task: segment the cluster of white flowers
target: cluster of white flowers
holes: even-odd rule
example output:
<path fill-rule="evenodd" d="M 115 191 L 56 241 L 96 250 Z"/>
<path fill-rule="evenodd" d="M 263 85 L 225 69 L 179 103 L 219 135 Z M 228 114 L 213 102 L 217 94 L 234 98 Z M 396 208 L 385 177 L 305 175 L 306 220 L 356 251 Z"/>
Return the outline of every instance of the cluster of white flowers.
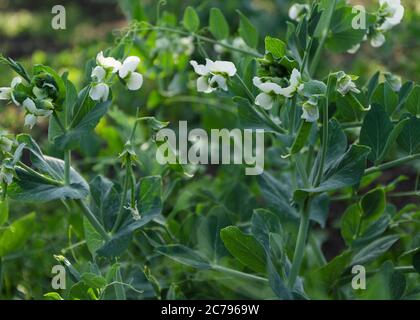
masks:
<path fill-rule="evenodd" d="M 140 89 L 143 83 L 143 77 L 140 73 L 136 72 L 140 59 L 135 56 L 131 56 L 125 59 L 122 63 L 114 58 L 112 57 L 105 57 L 101 51 L 97 56 L 96 59 L 97 66 L 92 71 L 91 76 L 94 82 L 90 90 L 89 95 L 93 100 L 102 102 L 108 100 L 109 94 L 109 87 L 106 81 L 107 77 L 112 74 L 117 74 L 125 83 L 128 89 L 134 91 Z"/>
<path fill-rule="evenodd" d="M 226 61 L 213 61 L 209 59 L 206 59 L 206 65 L 200 64 L 193 60 L 189 62 L 193 66 L 194 70 L 199 76 L 197 80 L 197 92 L 211 93 L 219 88 L 225 91 L 229 90 L 228 89 L 227 84 L 228 79 L 236 74 L 237 70 L 235 66 L 232 62 Z"/>
<path fill-rule="evenodd" d="M 389 30 L 401 23 L 402 19 L 404 15 L 404 8 L 401 3 L 401 0 L 379 0 L 380 6 L 377 12 L 378 19 L 378 23 L 373 27 L 369 34 L 369 37 L 371 46 L 377 48 L 382 46 L 385 42 L 385 37 L 384 33 Z M 357 44 L 347 51 L 349 53 L 353 54 L 358 51 L 361 45 Z M 363 39 L 364 42 L 368 39 L 367 35 Z"/>
<path fill-rule="evenodd" d="M 44 90 L 40 89 L 35 86 L 32 91 L 35 97 L 35 99 L 28 97 L 24 99 L 21 104 L 16 97 L 16 92 L 17 86 L 25 82 L 19 77 L 15 77 L 12 82 L 10 87 L 4 87 L 0 88 L 0 100 L 5 100 L 12 101 L 15 105 L 23 107 L 26 113 L 25 120 L 25 125 L 32 129 L 36 123 L 39 117 L 46 117 L 50 116 L 53 112 L 53 105 L 51 100 L 46 95 Z M 37 102 L 39 106 L 42 105 L 42 107 L 37 107 Z"/>
<path fill-rule="evenodd" d="M 361 92 L 360 91 L 357 87 L 353 80 L 357 80 L 358 77 L 356 76 L 349 75 L 342 71 L 341 71 L 337 73 L 337 90 L 340 94 L 344 96 L 350 92 L 353 92 L 357 94 Z"/>
<path fill-rule="evenodd" d="M 256 98 L 255 104 L 269 111 L 272 107 L 276 96 L 281 95 L 287 98 L 291 98 L 296 93 L 303 89 L 303 83 L 300 72 L 296 69 L 293 69 L 290 78 L 289 82 L 289 86 L 283 88 L 279 85 L 275 83 L 267 81 L 268 82 L 262 82 L 261 78 L 254 76 L 253 83 L 258 89 L 262 91 Z"/>
<path fill-rule="evenodd" d="M 193 53 L 195 49 L 194 42 L 194 37 L 190 36 L 184 37 L 176 37 L 178 36 L 169 37 L 166 35 L 157 39 L 155 43 L 155 48 L 156 52 L 163 51 L 168 51 L 172 52 L 174 61 L 177 61 L 182 53 L 183 54 L 189 56 Z"/>
<path fill-rule="evenodd" d="M 232 46 L 238 49 L 246 50 L 250 49 L 248 45 L 245 42 L 242 37 L 236 37 L 232 40 L 224 39 L 220 41 L 222 43 L 226 45 Z M 215 44 L 214 47 L 215 52 L 219 54 L 221 54 L 225 53 L 229 51 L 225 46 L 219 44 Z"/>
<path fill-rule="evenodd" d="M 307 4 L 302 4 L 296 3 L 298 4 L 293 4 L 290 8 L 288 14 L 290 19 L 295 21 L 299 22 L 304 18 L 306 13 L 308 13 L 310 10 L 310 6 Z"/>

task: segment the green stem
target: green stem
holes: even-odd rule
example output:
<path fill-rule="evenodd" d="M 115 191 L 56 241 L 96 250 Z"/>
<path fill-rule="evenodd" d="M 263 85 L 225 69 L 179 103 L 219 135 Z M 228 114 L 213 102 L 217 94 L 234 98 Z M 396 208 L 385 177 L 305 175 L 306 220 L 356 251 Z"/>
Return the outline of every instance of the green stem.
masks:
<path fill-rule="evenodd" d="M 329 116 L 329 99 L 331 87 L 331 74 L 328 78 L 326 95 L 325 104 L 323 112 L 322 127 L 322 136 L 321 157 L 319 163 L 318 171 L 315 179 L 314 186 L 317 187 L 321 182 L 322 177 L 324 172 L 324 168 L 326 156 L 328 150 L 329 130 L 328 126 Z"/>
<path fill-rule="evenodd" d="M 416 154 L 411 155 L 392 161 L 376 166 L 366 169 L 364 175 L 368 175 L 374 173 L 387 169 L 398 166 L 404 164 L 413 160 L 420 159 L 420 152 Z"/>
<path fill-rule="evenodd" d="M 94 228 L 102 237 L 105 241 L 110 241 L 111 237 L 106 231 L 97 219 L 96 217 L 82 200 L 78 199 L 80 200 L 76 200 L 76 202 L 82 210 L 85 216 Z"/>
<path fill-rule="evenodd" d="M 252 103 L 255 101 L 255 97 L 251 91 L 240 76 L 238 75 L 240 74 L 236 73 L 236 77 L 244 88 L 248 96 Z"/>
<path fill-rule="evenodd" d="M 123 283 L 122 278 L 121 269 L 118 265 L 115 276 L 116 281 L 115 290 L 117 300 L 126 300 L 126 296 L 124 287 L 125 286 L 120 283 Z"/>
<path fill-rule="evenodd" d="M 67 132 L 66 131 L 66 130 L 59 117 L 58 116 L 56 111 L 53 111 L 53 116 L 56 121 L 58 124 L 63 133 Z"/>
<path fill-rule="evenodd" d="M 337 0 L 333 0 L 331 6 L 329 13 L 327 17 L 327 23 L 326 27 L 322 32 L 321 38 L 317 47 L 317 49 L 311 62 L 310 70 L 310 74 L 312 77 L 315 73 L 318 66 L 322 51 L 324 47 L 325 42 L 327 38 L 333 14 L 336 4 Z"/>
<path fill-rule="evenodd" d="M 409 191 L 407 192 L 401 192 L 393 193 L 386 195 L 389 197 L 420 197 L 420 191 Z"/>
<path fill-rule="evenodd" d="M 71 159 L 71 150 L 65 150 L 64 153 L 64 181 L 65 185 L 70 185 L 70 177 Z"/>
<path fill-rule="evenodd" d="M 2 296 L 3 279 L 4 275 L 4 262 L 3 258 L 0 258 L 0 300 Z"/>
<path fill-rule="evenodd" d="M 124 185 L 122 194 L 116 220 L 114 224 L 111 233 L 115 233 L 119 226 L 122 220 L 124 211 L 124 206 L 127 196 L 128 189 L 130 184 L 130 175 L 131 161 L 128 155 L 126 166 L 126 170 L 124 180 Z"/>
<path fill-rule="evenodd" d="M 310 208 L 312 200 L 309 196 L 305 201 L 302 207 L 300 224 L 297 239 L 297 241 L 293 258 L 293 261 L 289 276 L 288 283 L 289 288 L 293 290 L 297 277 L 299 273 L 304 254 L 304 250 L 305 248 L 310 221 Z"/>
<path fill-rule="evenodd" d="M 191 35 L 200 40 L 206 42 L 219 45 L 228 49 L 234 51 L 253 56 L 258 58 L 262 58 L 264 56 L 263 55 L 255 51 L 251 51 L 235 47 L 226 43 L 221 42 L 210 38 L 195 34 L 192 34 L 188 32 L 173 28 L 170 28 L 158 26 L 149 26 L 151 27 L 139 28 L 139 31 L 144 30 L 148 30 L 163 31 L 180 34 L 185 36 L 189 36 Z"/>

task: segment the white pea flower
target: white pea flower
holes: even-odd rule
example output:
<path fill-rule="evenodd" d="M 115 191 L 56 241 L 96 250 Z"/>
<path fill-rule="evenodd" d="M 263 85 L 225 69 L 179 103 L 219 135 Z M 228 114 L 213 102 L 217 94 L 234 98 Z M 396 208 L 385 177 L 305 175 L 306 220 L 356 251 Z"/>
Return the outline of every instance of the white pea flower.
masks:
<path fill-rule="evenodd" d="M 15 105 L 20 105 L 18 101 L 15 98 L 13 93 L 15 88 L 21 83 L 22 83 L 22 78 L 18 77 L 14 77 L 11 83 L 11 86 L 9 87 L 1 87 L 0 90 L 0 100 L 12 100 Z"/>
<path fill-rule="evenodd" d="M 1 134 L 0 135 L 0 151 L 6 152 L 10 152 L 12 149 L 13 145 L 13 141 Z"/>
<path fill-rule="evenodd" d="M 103 102 L 107 101 L 109 96 L 109 87 L 107 84 L 103 83 L 99 83 L 97 84 L 92 86 L 89 92 L 89 96 L 90 96 L 92 100 L 96 101 Z"/>
<path fill-rule="evenodd" d="M 5 184 L 9 185 L 12 183 L 14 174 L 14 171 L 12 167 L 8 165 L 2 165 L 0 169 L 0 184 L 7 183 Z"/>
<path fill-rule="evenodd" d="M 199 92 L 210 93 L 220 88 L 225 91 L 229 90 L 228 89 L 227 84 L 227 79 L 235 75 L 237 71 L 236 67 L 232 62 L 226 61 L 211 61 L 210 59 L 206 59 L 206 65 L 200 65 L 195 60 L 189 62 L 193 67 L 195 72 L 200 76 L 197 80 L 197 91 Z"/>
<path fill-rule="evenodd" d="M 384 22 L 379 26 L 379 30 L 384 31 L 389 30 L 400 23 L 404 15 L 404 8 L 401 4 L 401 0 L 379 0 L 380 6 L 379 12 L 380 16 L 384 18 Z"/>
<path fill-rule="evenodd" d="M 350 92 L 359 93 L 360 93 L 360 91 L 357 87 L 355 83 L 352 81 L 357 79 L 357 77 L 348 75 L 341 71 L 337 74 L 337 91 L 343 96 Z"/>
<path fill-rule="evenodd" d="M 271 109 L 275 100 L 275 97 L 280 94 L 282 90 L 281 86 L 275 83 L 271 82 L 262 82 L 260 78 L 258 77 L 254 77 L 253 79 L 253 83 L 258 89 L 262 91 L 256 98 L 255 100 L 255 104 L 267 110 Z"/>
<path fill-rule="evenodd" d="M 139 62 L 140 64 L 140 60 L 138 57 L 134 56 L 130 56 L 125 59 L 121 67 L 118 72 L 120 78 L 124 80 L 126 83 L 128 89 L 131 90 L 136 90 L 140 89 L 143 83 L 143 76 L 139 73 L 134 71 L 137 69 Z"/>
<path fill-rule="evenodd" d="M 103 67 L 99 66 L 96 66 L 92 71 L 91 75 L 92 79 L 98 82 L 102 82 L 105 80 L 106 76 L 106 71 Z"/>
<path fill-rule="evenodd" d="M 101 52 L 99 52 L 96 58 L 96 64 L 102 67 L 107 71 L 109 71 L 112 73 L 116 73 L 121 67 L 121 62 L 112 57 L 104 57 L 102 50 Z"/>
<path fill-rule="evenodd" d="M 32 99 L 28 98 L 26 98 L 23 102 L 22 104 L 28 114 L 25 117 L 25 126 L 28 126 L 31 130 L 36 123 L 38 117 L 46 117 L 50 116 L 53 112 L 52 110 L 49 110 L 37 108 L 35 103 Z"/>
<path fill-rule="evenodd" d="M 384 34 L 380 31 L 379 30 L 375 30 L 375 31 L 372 36 L 371 35 L 370 42 L 371 46 L 377 48 L 377 47 L 381 47 L 385 42 L 385 38 Z"/>
<path fill-rule="evenodd" d="M 319 119 L 318 98 L 319 97 L 313 96 L 308 99 L 310 100 L 305 101 L 302 106 L 303 112 L 301 118 L 305 120 L 307 122 L 315 122 Z"/>
<path fill-rule="evenodd" d="M 303 17 L 305 12 L 309 12 L 310 8 L 309 5 L 305 4 L 293 4 L 290 8 L 288 14 L 290 19 L 299 22 Z"/>
<path fill-rule="evenodd" d="M 291 98 L 296 92 L 300 92 L 303 88 L 304 85 L 301 77 L 301 73 L 296 69 L 293 69 L 292 72 L 289 82 L 289 86 L 281 89 L 280 94 L 287 98 Z"/>

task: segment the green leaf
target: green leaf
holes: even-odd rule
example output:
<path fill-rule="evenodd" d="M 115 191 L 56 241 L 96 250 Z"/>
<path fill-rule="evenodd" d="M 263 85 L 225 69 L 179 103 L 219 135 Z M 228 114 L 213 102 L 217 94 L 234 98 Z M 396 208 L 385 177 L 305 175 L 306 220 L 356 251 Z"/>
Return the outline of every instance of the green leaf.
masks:
<path fill-rule="evenodd" d="M 268 254 L 270 251 L 270 233 L 282 234 L 282 231 L 279 218 L 276 215 L 269 211 L 264 209 L 256 209 L 253 213 L 251 223 L 251 227 L 252 233 L 257 241 L 259 241 Z"/>
<path fill-rule="evenodd" d="M 416 116 L 420 115 L 420 86 L 416 85 L 412 90 L 409 95 L 405 104 L 407 110 L 415 116 Z"/>
<path fill-rule="evenodd" d="M 341 189 L 342 187 L 353 186 L 359 183 L 364 173 L 366 164 L 366 159 L 370 150 L 368 147 L 360 145 L 351 145 L 348 151 L 332 166 L 325 172 L 322 183 L 317 188 L 302 189 L 299 191 L 308 192 L 323 192 Z"/>
<path fill-rule="evenodd" d="M 217 40 L 221 40 L 226 39 L 229 37 L 229 26 L 221 10 L 217 8 L 211 8 L 210 12 L 209 25 L 209 29 L 212 34 Z"/>
<path fill-rule="evenodd" d="M 77 147 L 79 145 L 83 135 L 90 134 L 92 130 L 96 127 L 100 120 L 106 113 L 108 109 L 111 104 L 111 100 L 109 100 L 101 103 L 95 104 L 93 108 L 89 108 L 89 109 L 79 121 L 73 121 L 67 133 L 61 135 L 55 138 L 54 142 L 56 146 L 61 149 L 69 149 Z"/>
<path fill-rule="evenodd" d="M 340 222 L 341 228 L 341 234 L 346 243 L 350 245 L 353 241 L 356 238 L 362 213 L 358 204 L 353 204 L 347 208 L 342 217 Z"/>
<path fill-rule="evenodd" d="M 14 252 L 24 246 L 25 244 L 32 235 L 35 225 L 35 213 L 31 213 L 15 221 L 8 227 L 4 230 L 0 232 L 0 258 Z"/>
<path fill-rule="evenodd" d="M 382 162 L 385 158 L 389 152 L 390 150 L 395 144 L 399 136 L 407 123 L 408 123 L 409 119 L 407 118 L 402 120 L 398 123 L 398 124 L 394 126 L 391 132 L 386 140 L 386 143 L 381 154 L 380 155 L 377 160 L 378 163 Z"/>
<path fill-rule="evenodd" d="M 18 142 L 25 145 L 25 148 L 31 152 L 31 160 L 33 169 L 38 171 L 40 175 L 36 175 L 32 172 L 27 171 L 26 168 L 16 167 L 16 174 L 18 178 L 8 187 L 8 194 L 12 199 L 20 201 L 30 201 L 43 202 L 61 199 L 81 199 L 86 197 L 89 193 L 89 187 L 83 177 L 72 168 L 70 170 L 70 185 L 64 185 L 64 161 L 43 155 L 39 147 L 36 143 L 29 135 L 22 134 L 17 137 Z"/>
<path fill-rule="evenodd" d="M 221 238 L 225 246 L 232 255 L 240 262 L 247 267 L 257 272 L 264 273 L 266 272 L 266 260 L 265 253 L 263 248 L 257 240 L 251 235 L 244 234 L 238 227 L 234 226 L 230 226 L 221 230 Z"/>
<path fill-rule="evenodd" d="M 363 228 L 361 229 L 365 229 L 359 237 L 353 241 L 352 246 L 352 247 L 356 248 L 360 248 L 367 245 L 369 243 L 384 233 L 388 227 L 390 222 L 391 222 L 391 217 L 386 214 L 382 216 L 377 220 L 373 221 L 367 228 Z"/>
<path fill-rule="evenodd" d="M 312 202 L 311 203 L 310 218 L 311 220 L 316 222 L 323 228 L 325 228 L 326 222 L 328 217 L 330 200 L 328 195 L 324 193 L 325 194 L 321 194 L 314 197 Z"/>
<path fill-rule="evenodd" d="M 394 92 L 392 88 L 388 83 L 389 82 L 385 82 L 380 84 L 379 85 L 374 92 L 372 98 L 371 103 L 376 103 L 380 105 L 385 109 L 386 113 L 390 115 L 395 111 L 398 104 L 398 95 Z"/>
<path fill-rule="evenodd" d="M 375 161 L 380 158 L 384 151 L 387 143 L 388 138 L 393 130 L 393 125 L 389 117 L 385 111 L 381 106 L 377 104 L 373 104 L 371 110 L 367 114 L 364 119 L 360 134 L 360 143 L 370 147 L 371 151 L 368 158 L 372 161 Z"/>
<path fill-rule="evenodd" d="M 194 8 L 190 6 L 189 6 L 184 10 L 183 24 L 186 29 L 191 32 L 196 32 L 198 29 L 200 25 L 200 20 Z"/>
<path fill-rule="evenodd" d="M 279 59 L 283 58 L 285 56 L 286 52 L 286 45 L 282 40 L 268 36 L 266 36 L 265 41 L 265 51 L 272 54 L 274 58 Z"/>
<path fill-rule="evenodd" d="M 33 72 L 34 76 L 44 73 L 48 74 L 52 76 L 57 86 L 58 92 L 58 96 L 56 100 L 58 104 L 57 108 L 61 109 L 61 104 L 64 100 L 66 96 L 66 88 L 65 84 L 63 80 L 55 70 L 47 66 L 41 65 L 35 65 L 33 69 Z"/>
<path fill-rule="evenodd" d="M 415 154 L 420 152 L 420 119 L 415 117 L 411 117 L 402 130 L 397 140 L 398 144 L 407 152 L 411 155 Z"/>
<path fill-rule="evenodd" d="M 82 281 L 88 286 L 91 288 L 97 289 L 101 289 L 105 287 L 107 283 L 106 279 L 103 277 L 99 275 L 92 273 L 88 273 L 83 273 L 81 276 L 81 281 Z"/>
<path fill-rule="evenodd" d="M 94 258 L 96 255 L 96 251 L 103 246 L 104 242 L 103 238 L 102 237 L 95 229 L 88 220 L 84 216 L 83 223 L 84 234 L 86 242 L 86 243 L 90 253 L 91 253 Z"/>
<path fill-rule="evenodd" d="M 392 245 L 400 239 L 400 235 L 390 235 L 378 239 L 374 241 L 362 249 L 357 253 L 354 256 L 351 263 L 353 265 L 361 265 L 369 263 L 373 261 L 382 255 L 390 249 Z"/>
<path fill-rule="evenodd" d="M 295 139 L 290 150 L 290 154 L 293 155 L 297 153 L 304 147 L 308 140 L 312 127 L 312 122 L 310 122 L 302 121 L 299 129 Z"/>
<path fill-rule="evenodd" d="M 227 254 L 226 250 L 220 237 L 220 230 L 230 225 L 231 223 L 228 217 L 228 212 L 226 208 L 218 205 L 212 208 L 199 225 L 197 231 L 198 247 L 203 254 L 207 257 L 215 264 L 219 259 Z"/>
<path fill-rule="evenodd" d="M 202 257 L 200 253 L 194 251 L 187 247 L 180 245 L 175 244 L 173 245 L 163 246 L 156 248 L 157 252 L 158 252 L 182 264 L 193 267 L 199 269 L 208 269 L 211 267 L 209 261 Z"/>
<path fill-rule="evenodd" d="M 64 300 L 59 293 L 55 292 L 50 292 L 45 294 L 44 293 L 44 297 L 48 300 Z"/>
<path fill-rule="evenodd" d="M 9 211 L 8 200 L 6 199 L 4 200 L 0 200 L 0 227 L 5 223 L 6 223 L 9 217 Z"/>
<path fill-rule="evenodd" d="M 385 210 L 386 204 L 385 193 L 383 188 L 377 188 L 370 191 L 363 196 L 361 200 L 361 206 L 364 220 L 366 218 L 374 219 L 383 214 Z"/>
<path fill-rule="evenodd" d="M 160 176 L 149 176 L 140 179 L 139 192 L 137 196 L 138 211 L 140 218 L 138 219 L 131 214 L 129 210 L 122 211 L 125 213 L 122 226 L 113 237 L 100 248 L 97 252 L 99 255 L 109 257 L 117 257 L 127 248 L 131 239 L 133 233 L 147 224 L 159 215 L 162 209 L 162 181 Z"/>
<path fill-rule="evenodd" d="M 240 17 L 239 30 L 239 34 L 243 39 L 248 46 L 252 48 L 256 48 L 258 44 L 258 32 L 249 19 L 238 10 L 236 10 Z"/>

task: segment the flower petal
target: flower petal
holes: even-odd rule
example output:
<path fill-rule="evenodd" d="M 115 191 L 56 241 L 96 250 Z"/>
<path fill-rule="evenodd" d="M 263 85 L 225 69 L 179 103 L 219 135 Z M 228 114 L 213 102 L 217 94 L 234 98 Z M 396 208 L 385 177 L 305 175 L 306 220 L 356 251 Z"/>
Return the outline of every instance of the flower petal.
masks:
<path fill-rule="evenodd" d="M 35 114 L 37 112 L 37 108 L 33 100 L 29 98 L 26 98 L 23 102 L 23 107 L 30 113 Z"/>
<path fill-rule="evenodd" d="M 228 90 L 226 78 L 222 76 L 218 75 L 214 75 L 210 80 L 210 83 L 209 83 L 211 87 L 214 87 L 214 84 L 217 84 L 217 88 L 221 88 L 222 90 L 227 91 Z"/>
<path fill-rule="evenodd" d="M 132 72 L 136 71 L 137 68 L 139 63 L 140 63 L 140 58 L 136 56 L 128 56 L 124 61 L 120 69 L 119 70 L 119 76 L 124 79 L 125 78 L 126 78 L 129 73 Z"/>
<path fill-rule="evenodd" d="M 143 83 L 143 77 L 140 73 L 134 72 L 132 72 L 129 77 L 127 81 L 127 88 L 132 91 L 140 89 Z"/>
<path fill-rule="evenodd" d="M 193 66 L 195 73 L 196 73 L 201 76 L 205 76 L 209 74 L 209 71 L 205 65 L 202 65 L 198 64 L 195 60 L 191 60 L 193 61 L 190 61 L 191 66 Z"/>
<path fill-rule="evenodd" d="M 204 76 L 202 76 L 197 79 L 197 91 L 200 92 L 209 93 L 215 90 L 209 84 L 208 77 Z"/>
<path fill-rule="evenodd" d="M 25 117 L 25 121 L 24 125 L 29 127 L 31 129 L 33 128 L 37 121 L 37 117 L 35 115 L 31 114 L 27 114 Z"/>
<path fill-rule="evenodd" d="M 263 92 L 264 93 L 261 93 L 256 97 L 255 104 L 267 110 L 269 110 L 272 108 L 273 104 L 274 101 L 272 96 L 268 94 Z"/>
<path fill-rule="evenodd" d="M 96 66 L 92 71 L 91 76 L 94 80 L 98 82 L 102 82 L 105 78 L 106 74 L 106 70 L 102 67 L 100 66 Z"/>
<path fill-rule="evenodd" d="M 109 91 L 109 86 L 103 83 L 99 83 L 91 88 L 89 92 L 89 96 L 90 96 L 92 100 L 97 101 L 105 101 L 108 99 Z"/>
<path fill-rule="evenodd" d="M 0 90 L 0 100 L 10 100 L 11 98 L 12 88 L 6 87 L 1 87 Z"/>

